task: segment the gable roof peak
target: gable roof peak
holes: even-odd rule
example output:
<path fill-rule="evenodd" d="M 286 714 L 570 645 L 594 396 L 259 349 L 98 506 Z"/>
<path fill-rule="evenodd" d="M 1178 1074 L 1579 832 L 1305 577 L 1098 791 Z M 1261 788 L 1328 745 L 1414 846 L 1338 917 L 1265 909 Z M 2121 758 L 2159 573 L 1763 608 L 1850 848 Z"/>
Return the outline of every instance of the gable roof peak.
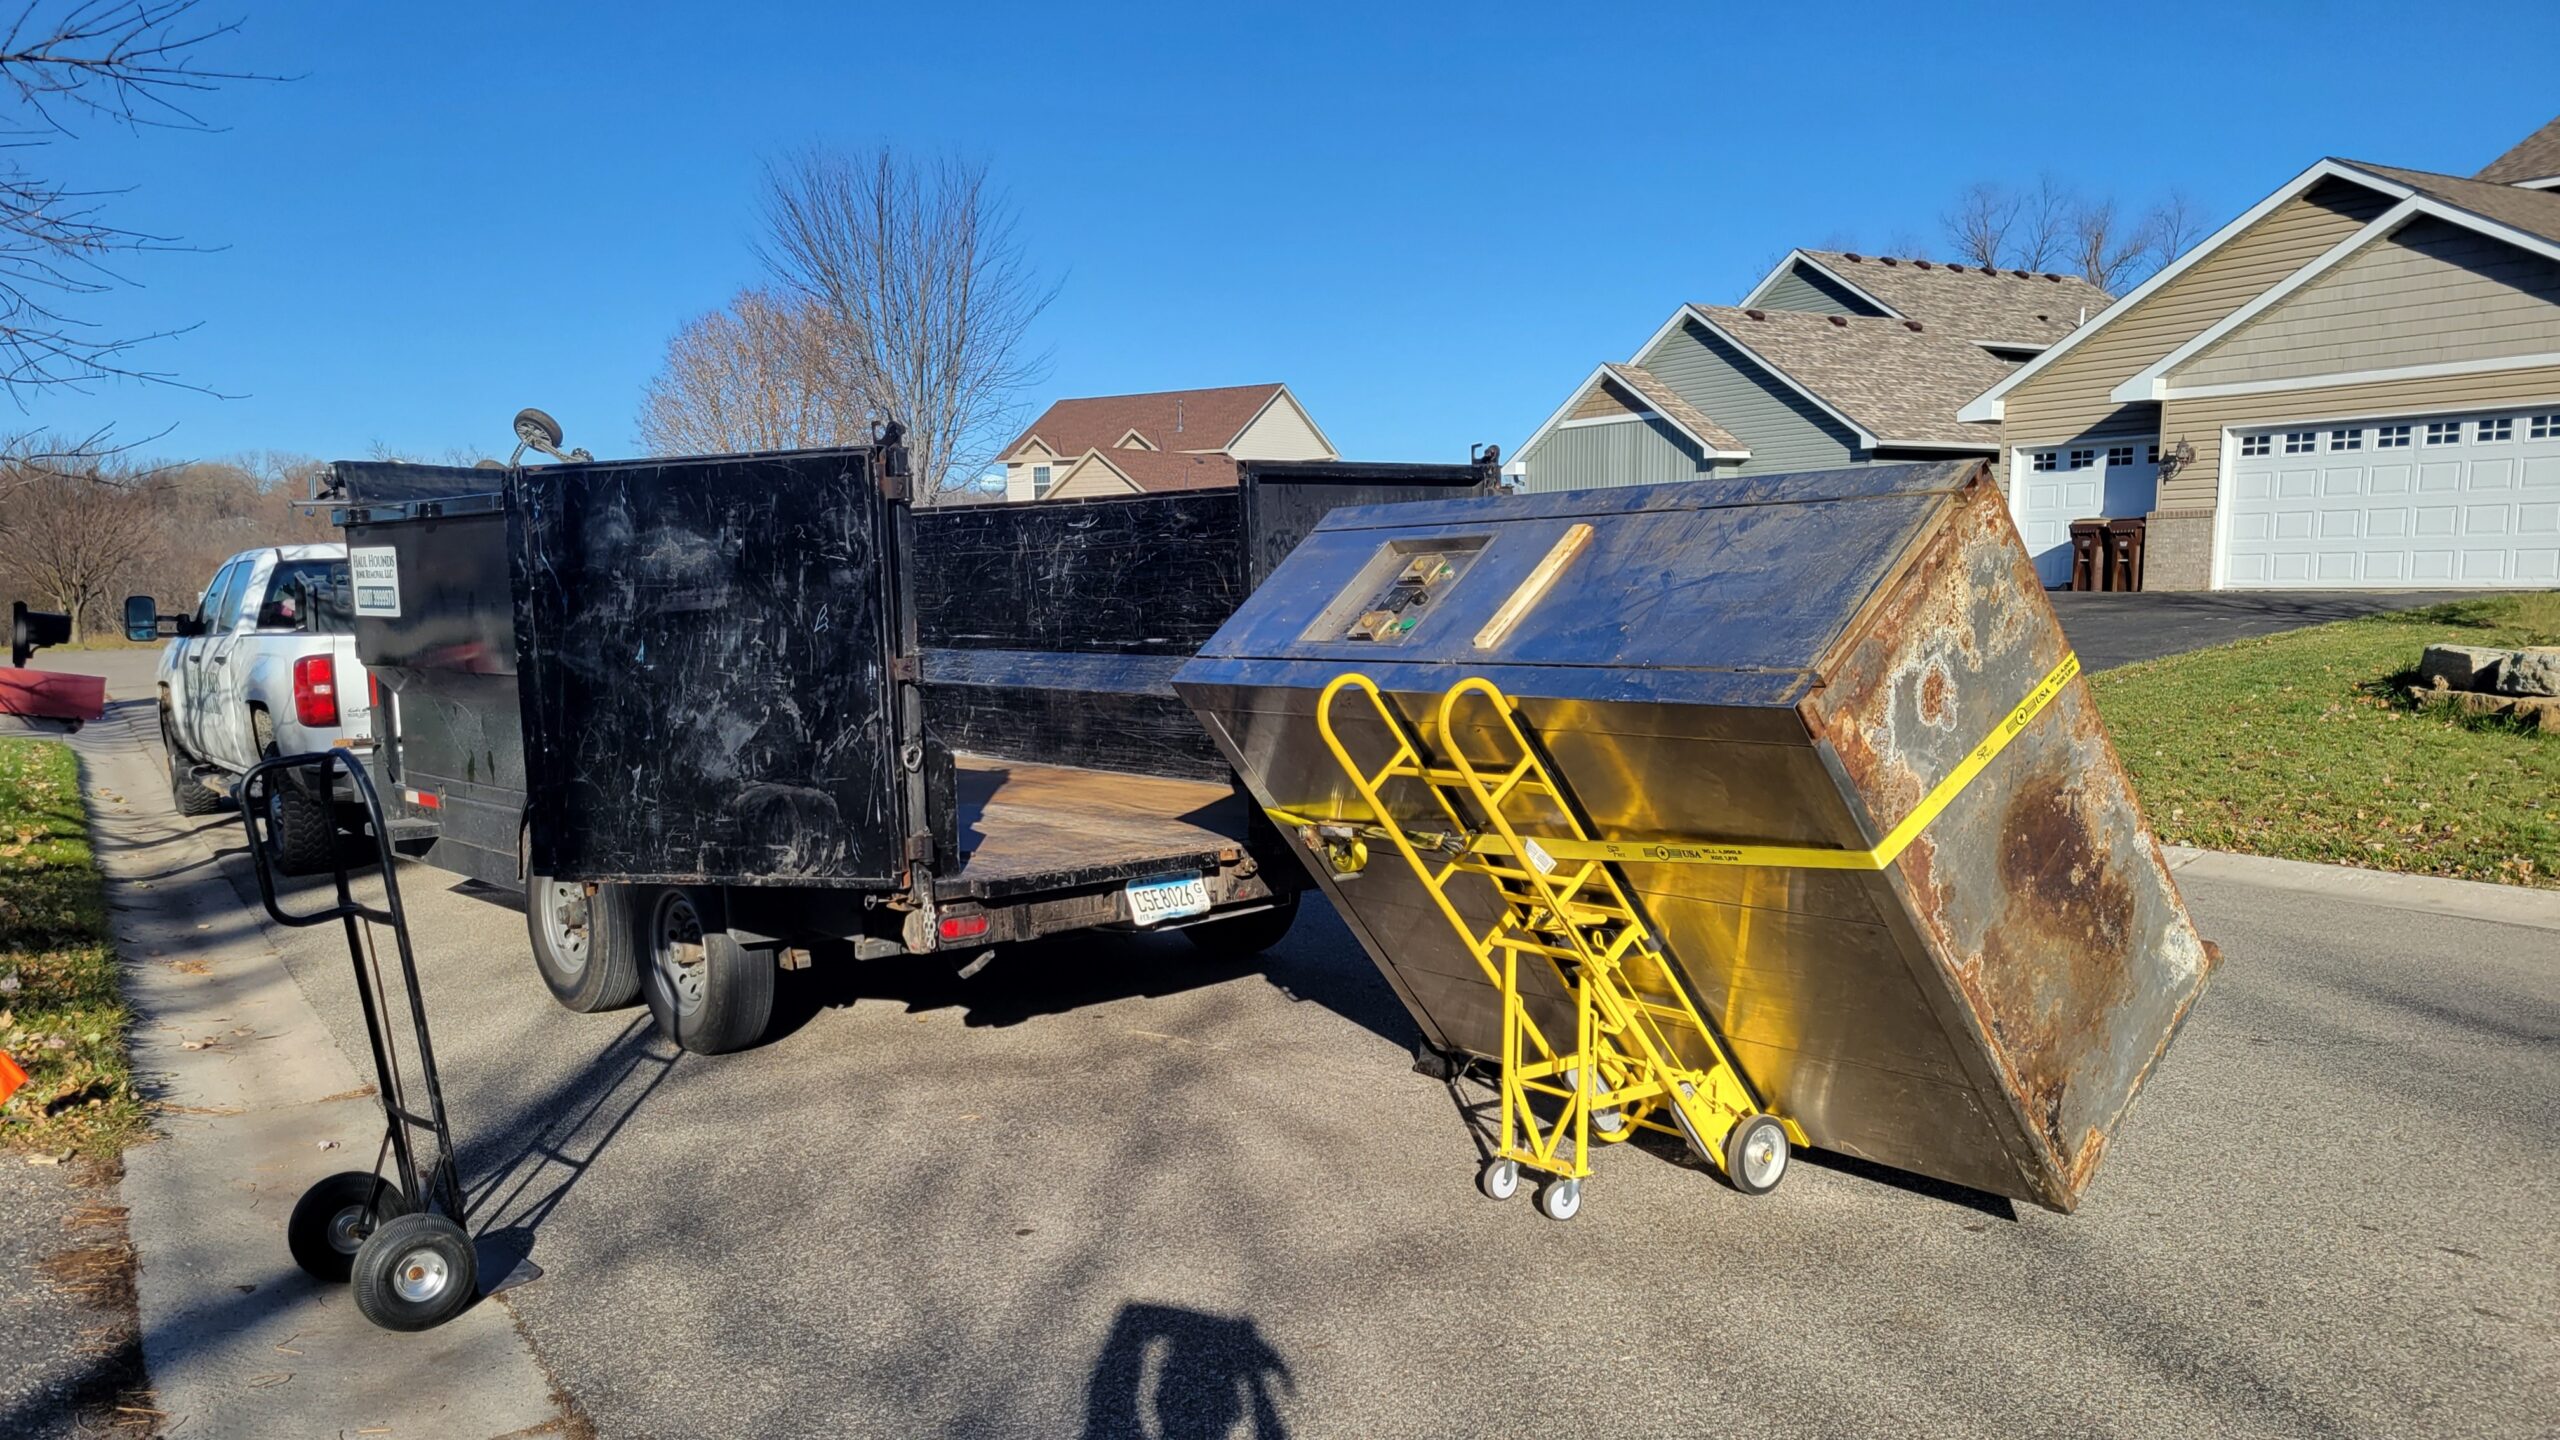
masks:
<path fill-rule="evenodd" d="M 1281 382 L 1187 389 L 1064 399 L 1054 402 L 999 452 L 1008 457 L 1036 435 L 1058 455 L 1077 455 L 1094 448 L 1111 448 L 1133 429 L 1168 451 L 1216 451 L 1226 449 L 1287 387 Z"/>
<path fill-rule="evenodd" d="M 2560 117 L 2556 117 L 2521 140 L 2472 176 L 2476 180 L 2499 184 L 2512 184 L 2560 176 Z"/>

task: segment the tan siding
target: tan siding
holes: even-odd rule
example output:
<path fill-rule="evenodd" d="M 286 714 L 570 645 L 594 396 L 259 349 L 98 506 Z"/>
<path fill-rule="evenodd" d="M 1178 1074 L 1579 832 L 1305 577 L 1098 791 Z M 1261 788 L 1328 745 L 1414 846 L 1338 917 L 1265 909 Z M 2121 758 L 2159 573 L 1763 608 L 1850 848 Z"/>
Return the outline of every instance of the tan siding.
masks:
<path fill-rule="evenodd" d="M 1635 415 L 1651 407 L 1631 402 L 1614 382 L 1604 381 L 1592 389 L 1574 409 L 1567 419 L 1581 419 Z"/>
<path fill-rule="evenodd" d="M 2170 373 L 2171 386 L 2199 386 L 2315 376 L 2348 371 L 2560 352 L 2560 264 L 2447 222 L 2429 218 L 2414 222 L 2389 239 L 2377 241 Z"/>
<path fill-rule="evenodd" d="M 1088 456 L 1065 474 L 1045 498 L 1064 499 L 1122 495 L 1137 493 L 1137 489 L 1105 465 L 1098 457 Z"/>
<path fill-rule="evenodd" d="M 2229 314 L 2322 253 L 2388 207 L 2384 196 L 2334 179 L 2277 208 L 2244 233 L 2028 379 L 2005 397 L 2003 430 L 2011 446 L 2047 445 L 2103 430 L 2142 429 L 2150 408 L 2131 411 L 2108 397 L 2114 387 Z"/>
<path fill-rule="evenodd" d="M 1286 392 L 1276 399 L 1227 447 L 1227 452 L 1239 459 L 1306 460 L 1328 460 L 1338 458 L 1293 399 Z"/>
<path fill-rule="evenodd" d="M 2338 420 L 2417 416 L 2511 405 L 2520 409 L 2560 407 L 2560 366 L 2506 372 L 2248 395 L 2165 401 L 2161 434 L 2169 444 L 2183 438 L 2196 448 L 2196 461 L 2162 487 L 2161 509 L 2210 509 L 2216 501 L 2222 436 L 2225 429 Z"/>

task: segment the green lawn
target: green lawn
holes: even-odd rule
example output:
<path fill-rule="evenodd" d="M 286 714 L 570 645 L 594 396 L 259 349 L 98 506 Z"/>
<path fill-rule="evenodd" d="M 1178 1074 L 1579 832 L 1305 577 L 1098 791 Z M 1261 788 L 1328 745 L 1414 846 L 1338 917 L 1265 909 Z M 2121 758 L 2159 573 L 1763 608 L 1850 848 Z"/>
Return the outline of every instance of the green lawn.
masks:
<path fill-rule="evenodd" d="M 0 1148 L 110 1156 L 142 1132 L 143 1108 L 132 1086 L 124 1041 L 130 1015 L 121 998 L 115 955 L 107 928 L 101 881 L 89 846 L 74 757 L 59 741 L 0 740 L 0 1042 L 32 1079 L 0 1111 Z"/>
<path fill-rule="evenodd" d="M 2470 719 L 2412 706 L 2401 692 L 2430 641 L 2503 646 L 2560 643 L 2560 592 L 2491 597 L 2353 620 L 2123 667 L 2091 677 L 2092 690 L 2154 826 L 2167 842 L 2298 859 L 2535 886 L 2560 886 L 2560 737 L 2534 735 L 2503 719 Z"/>

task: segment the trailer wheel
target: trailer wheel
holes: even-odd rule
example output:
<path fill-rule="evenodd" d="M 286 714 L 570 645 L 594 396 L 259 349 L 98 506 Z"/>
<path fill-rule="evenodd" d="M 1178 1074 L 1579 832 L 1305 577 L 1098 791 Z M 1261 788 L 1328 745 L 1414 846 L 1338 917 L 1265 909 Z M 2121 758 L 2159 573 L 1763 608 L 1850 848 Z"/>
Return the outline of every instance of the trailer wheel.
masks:
<path fill-rule="evenodd" d="M 318 1280 L 345 1284 L 363 1242 L 380 1224 L 407 1212 L 405 1197 L 396 1185 L 371 1172 L 341 1172 L 321 1179 L 302 1194 L 288 1219 L 286 1233 L 288 1248 L 298 1266 Z"/>
<path fill-rule="evenodd" d="M 476 1252 L 467 1233 L 453 1220 L 437 1214 L 407 1214 L 385 1221 L 366 1239 L 355 1257 L 351 1276 L 356 1307 L 370 1322 L 390 1331 L 419 1331 L 444 1323 L 469 1305 L 477 1294 Z"/>
<path fill-rule="evenodd" d="M 600 886 L 592 897 L 583 883 L 556 881 L 541 875 L 528 875 L 525 896 L 527 924 L 532 954 L 545 985 L 558 1003 L 576 1013 L 592 1013 L 625 1007 L 638 998 L 641 982 L 630 908 L 615 886 Z"/>
<path fill-rule="evenodd" d="M 641 989 L 661 1033 L 687 1051 L 708 1055 L 744 1049 L 760 1039 L 772 1015 L 778 967 L 772 955 L 743 948 L 727 931 L 717 892 L 681 887 L 632 887 L 637 904 Z"/>
<path fill-rule="evenodd" d="M 335 806 L 325 797 L 314 796 L 277 772 L 266 777 L 264 843 L 276 871 L 287 876 L 307 876 L 335 870 L 341 846 Z M 272 719 L 262 710 L 252 713 L 253 738 L 261 757 L 272 759 L 281 753 L 275 738 Z"/>
<path fill-rule="evenodd" d="M 1784 1177 L 1792 1151 L 1785 1128 L 1777 1118 L 1765 1114 L 1750 1116 L 1737 1123 L 1727 1136 L 1724 1148 L 1725 1169 L 1729 1180 L 1741 1194 L 1756 1196 L 1772 1192 Z"/>
<path fill-rule="evenodd" d="M 167 758 L 173 807 L 180 816 L 197 817 L 221 813 L 232 807 L 230 797 L 197 779 L 194 762 L 177 740 L 166 712 L 161 715 L 161 734 Z"/>
<path fill-rule="evenodd" d="M 1279 943 L 1289 933 L 1298 912 L 1299 895 L 1294 893 L 1275 897 L 1271 906 L 1230 918 L 1213 920 L 1183 928 L 1179 933 L 1205 954 L 1221 957 L 1256 955 Z"/>

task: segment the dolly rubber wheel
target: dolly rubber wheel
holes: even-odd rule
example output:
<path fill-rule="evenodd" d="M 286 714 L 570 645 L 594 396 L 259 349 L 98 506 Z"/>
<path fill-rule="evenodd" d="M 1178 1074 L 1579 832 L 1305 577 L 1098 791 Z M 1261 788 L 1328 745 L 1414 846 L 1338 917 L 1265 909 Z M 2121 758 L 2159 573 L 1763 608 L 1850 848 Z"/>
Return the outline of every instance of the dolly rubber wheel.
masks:
<path fill-rule="evenodd" d="M 576 1013 L 591 1013 L 625 1007 L 638 997 L 641 981 L 629 907 L 611 886 L 597 886 L 592 896 L 587 885 L 528 874 L 525 895 L 527 922 L 531 952 L 547 989 L 562 1006 Z"/>
<path fill-rule="evenodd" d="M 1537 1209 L 1547 1218 L 1558 1221 L 1570 1220 L 1578 1213 L 1581 1200 L 1582 1185 L 1580 1179 L 1566 1178 L 1551 1181 L 1539 1190 L 1536 1197 Z"/>
<path fill-rule="evenodd" d="M 1755 1196 L 1765 1194 L 1777 1187 L 1788 1169 L 1791 1147 L 1784 1125 L 1773 1116 L 1755 1115 L 1738 1122 L 1727 1135 L 1723 1151 L 1726 1176 L 1740 1193 Z"/>
<path fill-rule="evenodd" d="M 355 1255 L 351 1279 L 357 1309 L 371 1322 L 390 1331 L 417 1331 L 434 1327 L 453 1317 L 472 1302 L 477 1292 L 476 1254 L 468 1235 L 457 1223 L 442 1215 L 414 1214 L 397 1216 L 377 1227 Z"/>
<path fill-rule="evenodd" d="M 1516 1161 L 1508 1159 L 1496 1159 L 1483 1166 L 1479 1173 L 1478 1184 L 1483 1194 L 1496 1201 L 1508 1200 L 1517 1193 L 1520 1182 L 1520 1167 Z"/>
<path fill-rule="evenodd" d="M 688 1051 L 703 1054 L 726 1053 L 751 1046 L 761 1038 L 772 1016 L 778 966 L 772 954 L 742 947 L 725 927 L 717 892 L 677 887 L 632 887 L 637 899 L 641 989 L 661 1033 Z"/>
<path fill-rule="evenodd" d="M 406 1201 L 398 1187 L 369 1172 L 344 1172 L 326 1177 L 309 1188 L 297 1202 L 287 1222 L 287 1246 L 298 1266 L 318 1280 L 345 1284 L 361 1246 L 378 1226 L 407 1212 Z"/>

